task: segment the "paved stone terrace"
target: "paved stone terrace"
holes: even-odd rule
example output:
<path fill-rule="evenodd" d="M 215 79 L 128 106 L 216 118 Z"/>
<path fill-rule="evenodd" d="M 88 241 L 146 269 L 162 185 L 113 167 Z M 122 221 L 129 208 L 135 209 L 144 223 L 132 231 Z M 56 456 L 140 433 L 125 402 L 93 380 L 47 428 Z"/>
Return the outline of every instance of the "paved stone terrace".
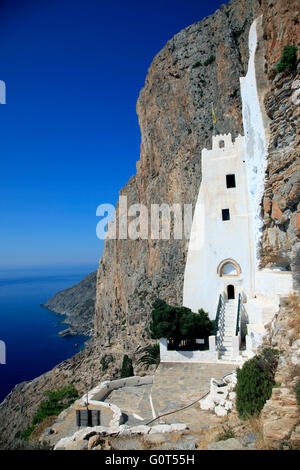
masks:
<path fill-rule="evenodd" d="M 234 364 L 211 364 L 207 363 L 203 364 L 173 363 L 161 363 L 156 371 L 151 393 L 153 405 L 157 416 L 158 415 L 183 407 L 202 397 L 205 393 L 209 391 L 211 378 L 221 378 L 225 375 L 234 372 L 236 368 Z M 178 416 L 175 413 L 174 417 Z"/>
<path fill-rule="evenodd" d="M 126 416 L 125 424 L 131 425 L 136 424 L 142 424 L 142 422 L 148 421 L 152 419 L 152 413 L 150 403 L 150 395 L 152 384 L 147 385 L 143 385 L 130 387 L 130 386 L 114 390 L 113 390 L 105 400 L 105 402 L 110 403 L 117 405 Z M 134 418 L 134 413 L 143 419 L 141 420 Z"/>

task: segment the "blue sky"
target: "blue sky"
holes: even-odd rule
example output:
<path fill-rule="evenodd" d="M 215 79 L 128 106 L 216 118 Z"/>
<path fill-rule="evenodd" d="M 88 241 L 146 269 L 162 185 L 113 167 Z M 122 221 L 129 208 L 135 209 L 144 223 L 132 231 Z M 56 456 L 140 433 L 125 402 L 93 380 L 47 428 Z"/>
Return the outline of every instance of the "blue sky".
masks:
<path fill-rule="evenodd" d="M 135 172 L 135 163 L 139 159 L 140 133 L 135 107 L 139 92 L 144 85 L 147 70 L 154 56 L 172 36 L 187 26 L 214 12 L 224 1 L 171 0 L 133 1 L 69 0 L 0 0 L 0 80 L 5 81 L 7 89 L 7 103 L 0 106 L 0 237 L 0 269 L 37 266 L 76 265 L 97 265 L 104 243 L 97 239 L 95 230 L 97 225 L 96 208 L 101 203 L 116 204 L 119 191 Z"/>

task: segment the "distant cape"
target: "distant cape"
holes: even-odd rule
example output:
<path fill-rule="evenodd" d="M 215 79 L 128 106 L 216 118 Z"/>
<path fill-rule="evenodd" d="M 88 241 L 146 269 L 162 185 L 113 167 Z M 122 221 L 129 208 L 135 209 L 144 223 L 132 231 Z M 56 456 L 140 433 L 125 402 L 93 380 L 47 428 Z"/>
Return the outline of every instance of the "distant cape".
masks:
<path fill-rule="evenodd" d="M 96 293 L 96 280 L 97 272 L 95 271 L 88 275 L 77 284 L 64 290 L 60 291 L 45 303 L 41 305 L 49 310 L 62 315 L 66 315 L 66 319 L 62 322 L 67 324 L 68 328 L 60 333 L 64 336 L 76 335 L 93 336 L 94 326 L 95 301 Z"/>

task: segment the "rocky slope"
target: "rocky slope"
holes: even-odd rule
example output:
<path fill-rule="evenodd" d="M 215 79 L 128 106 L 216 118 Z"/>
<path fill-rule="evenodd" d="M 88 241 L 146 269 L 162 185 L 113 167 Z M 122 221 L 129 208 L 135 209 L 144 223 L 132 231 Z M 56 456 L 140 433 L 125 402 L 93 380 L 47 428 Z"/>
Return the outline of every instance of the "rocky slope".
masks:
<path fill-rule="evenodd" d="M 68 329 L 63 331 L 62 333 L 70 335 L 77 335 L 92 336 L 93 331 L 96 291 L 96 272 L 92 272 L 76 285 L 64 290 L 60 291 L 44 304 L 42 305 L 46 308 L 58 314 L 66 315 L 64 322 L 69 325 Z"/>

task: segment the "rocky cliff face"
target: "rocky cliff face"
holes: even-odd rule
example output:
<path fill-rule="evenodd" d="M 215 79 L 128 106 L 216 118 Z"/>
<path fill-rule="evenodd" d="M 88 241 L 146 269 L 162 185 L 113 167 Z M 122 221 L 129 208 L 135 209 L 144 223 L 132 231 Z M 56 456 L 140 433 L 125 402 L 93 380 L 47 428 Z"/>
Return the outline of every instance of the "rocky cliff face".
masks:
<path fill-rule="evenodd" d="M 288 43 L 299 44 L 299 9 L 297 0 L 232 0 L 213 15 L 185 29 L 172 38 L 154 59 L 149 69 L 144 89 L 140 93 L 137 108 L 141 130 L 141 152 L 136 174 L 119 193 L 128 197 L 128 205 L 139 202 L 150 208 L 153 203 L 175 203 L 195 205 L 201 181 L 201 152 L 204 147 L 211 148 L 212 133 L 231 133 L 234 137 L 243 132 L 239 77 L 245 75 L 248 61 L 248 33 L 253 19 L 262 14 L 262 38 L 258 59 L 261 65 L 259 81 L 261 99 L 265 104 L 266 115 L 270 120 L 270 143 L 267 175 L 262 210 L 264 221 L 261 254 L 262 266 L 280 265 L 288 268 L 293 267 L 299 239 L 299 165 L 296 152 L 299 147 L 299 108 L 291 102 L 291 87 L 295 86 L 296 74 L 275 75 L 274 68 L 279 59 L 284 45 Z M 78 354 L 32 382 L 19 384 L 0 407 L 0 441 L 12 440 L 16 431 L 22 430 L 29 424 L 45 390 L 54 389 L 75 380 L 75 385 L 81 394 L 93 375 L 95 382 L 103 377 L 100 360 L 103 355 L 109 354 L 115 359 L 108 373 L 113 378 L 119 374 L 123 353 L 127 350 L 135 361 L 138 345 L 149 341 L 147 330 L 153 300 L 158 297 L 174 304 L 182 304 L 183 279 L 188 245 L 186 240 L 142 240 L 107 240 L 97 275 L 97 284 L 94 343 Z M 212 102 L 217 120 L 214 129 L 211 110 Z M 272 332 L 277 331 L 274 323 Z"/>
<path fill-rule="evenodd" d="M 265 68 L 269 86 L 265 98 L 265 108 L 270 121 L 270 138 L 268 156 L 268 164 L 263 205 L 264 228 L 263 232 L 261 256 L 261 263 L 262 267 L 277 265 L 293 270 L 295 279 L 297 267 L 295 261 L 299 249 L 300 221 L 300 164 L 299 160 L 300 126 L 300 108 L 295 99 L 296 91 L 300 88 L 299 63 L 298 67 L 298 73 L 284 74 L 276 74 L 276 65 L 280 58 L 283 47 L 287 44 L 294 44 L 299 46 L 300 38 L 299 6 L 298 2 L 280 0 L 276 2 L 265 1 L 263 21 L 265 52 L 266 59 Z"/>

